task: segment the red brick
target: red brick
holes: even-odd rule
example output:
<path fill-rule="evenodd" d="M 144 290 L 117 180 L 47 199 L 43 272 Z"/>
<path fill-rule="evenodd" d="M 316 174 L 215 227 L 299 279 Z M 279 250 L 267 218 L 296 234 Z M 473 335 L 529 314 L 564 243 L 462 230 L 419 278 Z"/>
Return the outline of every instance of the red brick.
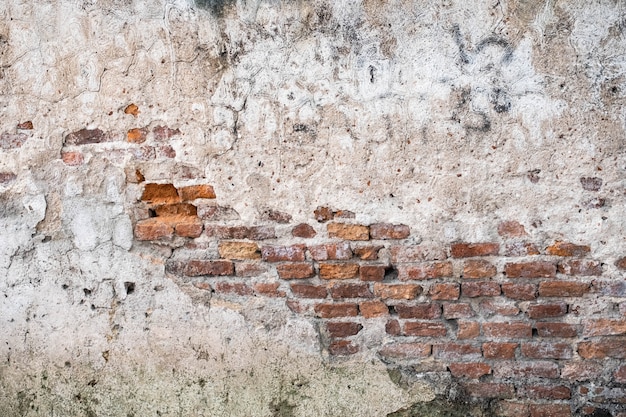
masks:
<path fill-rule="evenodd" d="M 374 246 L 360 246 L 353 249 L 354 254 L 362 260 L 377 260 L 379 256 L 379 251 L 384 247 L 379 245 Z"/>
<path fill-rule="evenodd" d="M 539 319 L 555 317 L 559 317 L 567 314 L 568 309 L 568 305 L 563 302 L 556 302 L 558 303 L 542 304 L 535 304 L 529 305 L 526 312 L 529 318 L 535 319 Z"/>
<path fill-rule="evenodd" d="M 557 343 L 536 342 L 532 343 L 522 343 L 521 348 L 522 354 L 526 357 L 536 359 L 570 359 L 572 356 L 572 349 L 570 345 L 566 343 Z"/>
<path fill-rule="evenodd" d="M 261 255 L 264 261 L 271 262 L 290 261 L 294 262 L 301 261 L 305 261 L 305 245 L 293 245 L 291 246 L 263 246 L 261 249 Z"/>
<path fill-rule="evenodd" d="M 583 336 L 587 337 L 594 336 L 598 336 L 621 335 L 626 334 L 626 320 L 610 319 L 594 319 L 590 320 L 588 319 L 584 321 Z"/>
<path fill-rule="evenodd" d="M 530 407 L 531 417 L 572 417 L 571 406 L 567 404 L 531 404 Z"/>
<path fill-rule="evenodd" d="M 561 378 L 574 381 L 580 381 L 597 380 L 603 372 L 603 368 L 602 364 L 586 360 L 587 361 L 570 362 L 564 364 L 561 373 Z"/>
<path fill-rule="evenodd" d="M 380 301 L 367 301 L 359 303 L 359 310 L 361 315 L 366 318 L 372 318 L 386 316 L 389 314 L 389 310 L 386 304 Z"/>
<path fill-rule="evenodd" d="M 143 193 L 140 200 L 150 203 L 175 203 L 180 201 L 177 190 L 172 184 L 166 184 L 146 183 Z"/>
<path fill-rule="evenodd" d="M 626 365 L 622 365 L 614 371 L 613 375 L 614 379 L 615 382 L 620 383 L 626 383 Z"/>
<path fill-rule="evenodd" d="M 487 337 L 519 338 L 528 338 L 532 337 L 532 329 L 530 324 L 521 322 L 499 322 L 497 323 L 487 323 L 483 324 L 483 334 Z"/>
<path fill-rule="evenodd" d="M 82 153 L 78 152 L 61 152 L 61 157 L 64 163 L 65 164 L 69 166 L 78 166 L 83 164 L 84 162 L 84 158 Z"/>
<path fill-rule="evenodd" d="M 495 276 L 497 271 L 495 266 L 489 262 L 484 260 L 469 260 L 464 263 L 463 272 L 463 278 L 468 279 L 477 279 L 490 278 Z"/>
<path fill-rule="evenodd" d="M 512 402 L 510 401 L 499 401 L 495 407 L 495 415 L 502 417 L 529 417 L 530 412 L 528 404 Z"/>
<path fill-rule="evenodd" d="M 540 253 L 538 249 L 535 244 L 527 242 L 514 242 L 508 243 L 505 247 L 505 256 L 512 257 L 526 256 L 530 256 L 539 255 Z"/>
<path fill-rule="evenodd" d="M 603 271 L 601 263 L 598 261 L 592 260 L 588 260 L 572 259 L 564 262 L 560 262 L 557 269 L 559 273 L 562 273 L 567 275 L 584 276 L 598 276 L 602 275 Z"/>
<path fill-rule="evenodd" d="M 420 343 L 395 343 L 383 347 L 379 352 L 380 355 L 386 358 L 400 359 L 421 358 L 430 356 L 432 347 L 430 344 Z"/>
<path fill-rule="evenodd" d="M 452 319 L 456 319 L 469 318 L 474 316 L 475 314 L 470 304 L 464 303 L 444 303 L 443 310 L 444 318 L 448 320 Z"/>
<path fill-rule="evenodd" d="M 552 281 L 550 282 L 541 282 L 539 285 L 539 295 L 543 297 L 581 297 L 590 290 L 590 284 L 578 282 L 560 281 Z"/>
<path fill-rule="evenodd" d="M 441 305 L 434 303 L 430 303 L 426 304 L 421 304 L 413 305 L 399 304 L 394 306 L 395 310 L 400 318 L 405 319 L 436 319 L 441 317 Z"/>
<path fill-rule="evenodd" d="M 307 224 L 303 223 L 296 226 L 292 229 L 292 236 L 296 237 L 305 238 L 311 238 L 315 237 L 317 233 L 313 227 Z"/>
<path fill-rule="evenodd" d="M 322 318 L 352 317 L 357 316 L 358 312 L 357 304 L 353 303 L 326 303 L 324 304 L 317 304 L 315 307 L 315 311 L 318 316 Z"/>
<path fill-rule="evenodd" d="M 538 400 L 563 400 L 571 398 L 571 392 L 569 387 L 561 385 L 526 385 L 518 388 L 518 394 L 520 397 Z"/>
<path fill-rule="evenodd" d="M 537 285 L 533 284 L 525 284 L 503 283 L 501 286 L 503 292 L 505 296 L 512 299 L 525 301 L 537 299 Z"/>
<path fill-rule="evenodd" d="M 478 297 L 493 296 L 499 296 L 501 292 L 500 286 L 497 282 L 489 281 L 481 281 L 479 282 L 463 282 L 461 285 L 461 292 L 462 296 L 472 298 Z"/>
<path fill-rule="evenodd" d="M 480 323 L 476 322 L 463 321 L 459 321 L 457 331 L 457 340 L 464 340 L 476 338 L 480 335 Z"/>
<path fill-rule="evenodd" d="M 254 290 L 246 284 L 242 283 L 217 282 L 214 287 L 216 293 L 234 294 L 242 296 L 247 295 L 252 295 Z"/>
<path fill-rule="evenodd" d="M 415 299 L 422 292 L 422 288 L 418 285 L 414 284 L 390 284 L 374 283 L 374 294 L 379 297 L 383 299 Z"/>
<path fill-rule="evenodd" d="M 357 283 L 350 283 L 346 284 L 340 283 L 334 283 L 329 286 L 329 290 L 330 294 L 333 299 L 358 298 L 372 298 L 373 295 L 369 288 L 369 284 Z"/>
<path fill-rule="evenodd" d="M 217 237 L 221 239 L 240 239 L 259 240 L 272 239 L 276 238 L 275 229 L 270 226 L 207 226 L 205 229 L 207 236 L 213 237 Z"/>
<path fill-rule="evenodd" d="M 314 211 L 314 215 L 315 219 L 319 222 L 325 222 L 333 219 L 334 218 L 334 214 L 332 210 L 330 208 L 326 207 L 318 206 Z"/>
<path fill-rule="evenodd" d="M 253 262 L 239 262 L 235 264 L 235 275 L 239 277 L 256 277 L 262 275 L 267 272 L 267 266 L 264 264 Z"/>
<path fill-rule="evenodd" d="M 495 342 L 487 342 L 482 345 L 483 355 L 485 358 L 492 359 L 515 359 L 515 351 L 519 345 L 517 343 L 513 343 L 507 342 L 503 343 Z"/>
<path fill-rule="evenodd" d="M 407 238 L 410 234 L 410 228 L 406 225 L 400 224 L 396 225 L 387 223 L 378 223 L 370 225 L 370 237 L 373 239 L 403 239 Z"/>
<path fill-rule="evenodd" d="M 280 283 L 256 283 L 254 286 L 254 292 L 258 294 L 267 296 L 272 297 L 286 297 L 286 292 L 278 290 Z"/>
<path fill-rule="evenodd" d="M 456 243 L 451 245 L 451 253 L 452 257 L 459 258 L 485 256 L 498 255 L 499 251 L 499 244 L 495 243 Z"/>
<path fill-rule="evenodd" d="M 240 218 L 239 214 L 231 207 L 225 206 L 210 205 L 202 204 L 198 204 L 198 213 L 199 217 L 205 220 L 214 221 L 218 221 L 239 220 Z M 216 229 L 212 229 L 213 233 L 217 233 Z"/>
<path fill-rule="evenodd" d="M 334 260 L 348 260 L 352 258 L 352 251 L 349 242 L 340 242 L 342 243 L 328 244 L 318 245 L 309 247 L 309 251 L 313 259 L 317 261 Z"/>
<path fill-rule="evenodd" d="M 432 300 L 457 300 L 460 295 L 460 288 L 458 283 L 441 283 L 439 284 L 434 284 L 430 289 L 429 294 Z"/>
<path fill-rule="evenodd" d="M 216 195 L 214 189 L 211 185 L 194 185 L 181 187 L 178 190 L 180 196 L 183 201 L 192 201 L 198 199 L 215 199 Z"/>
<path fill-rule="evenodd" d="M 449 342 L 444 344 L 437 344 L 433 345 L 433 354 L 435 358 L 449 360 L 477 360 L 482 358 L 481 347 L 478 345 Z"/>
<path fill-rule="evenodd" d="M 330 343 L 328 350 L 331 355 L 340 356 L 345 356 L 357 353 L 359 351 L 359 347 L 355 345 L 350 341 L 346 340 L 338 340 Z"/>
<path fill-rule="evenodd" d="M 176 157 L 176 152 L 174 148 L 170 145 L 160 145 L 155 148 L 157 158 L 172 158 L 172 159 Z"/>
<path fill-rule="evenodd" d="M 203 224 L 197 217 L 193 217 L 186 220 L 179 222 L 175 225 L 175 231 L 178 236 L 184 237 L 195 238 L 199 237 L 202 233 L 203 229 Z"/>
<path fill-rule="evenodd" d="M 20 123 L 17 125 L 17 129 L 20 130 L 33 130 L 34 128 L 32 121 L 27 121 Z"/>
<path fill-rule="evenodd" d="M 546 248 L 546 253 L 549 255 L 566 257 L 570 257 L 575 256 L 579 257 L 587 255 L 590 251 L 590 247 L 585 245 L 578 245 L 568 242 L 556 241 L 554 244 Z"/>
<path fill-rule="evenodd" d="M 262 220 L 275 222 L 281 224 L 287 224 L 291 222 L 292 218 L 290 214 L 276 210 L 272 209 L 265 209 L 261 215 Z"/>
<path fill-rule="evenodd" d="M 524 380 L 531 378 L 547 378 L 554 379 L 559 377 L 559 368 L 557 364 L 549 361 L 524 361 L 499 361 L 493 370 L 494 378 L 501 379 L 507 379 L 514 378 Z M 513 355 L 511 357 L 501 359 L 514 359 Z"/>
<path fill-rule="evenodd" d="M 138 240 L 155 240 L 165 238 L 171 238 L 173 234 L 174 230 L 172 226 L 155 218 L 151 218 L 145 220 L 139 221 L 136 225 L 134 229 L 135 238 Z"/>
<path fill-rule="evenodd" d="M 390 251 L 391 255 L 391 260 L 393 264 L 410 262 L 427 261 L 443 260 L 447 258 L 447 255 L 445 250 L 439 247 L 426 245 L 414 246 L 403 246 L 397 245 L 391 247 Z"/>
<path fill-rule="evenodd" d="M 626 359 L 626 339 L 622 338 L 609 338 L 591 342 L 582 342 L 578 344 L 578 352 L 580 356 L 586 359 L 596 359 L 611 358 Z"/>
<path fill-rule="evenodd" d="M 484 375 L 487 375 L 491 373 L 491 368 L 488 364 L 482 363 L 451 363 L 448 367 L 453 377 L 462 378 L 466 378 L 477 379 Z"/>
<path fill-rule="evenodd" d="M 156 141 L 162 141 L 167 140 L 175 136 L 180 135 L 180 129 L 172 129 L 166 126 L 162 126 L 158 125 L 153 128 L 153 134 Z"/>
<path fill-rule="evenodd" d="M 333 223 L 329 223 L 327 226 L 327 230 L 330 237 L 336 237 L 342 239 L 354 241 L 360 241 L 369 240 L 369 229 L 367 226 L 355 224 Z"/>
<path fill-rule="evenodd" d="M 259 247 L 256 243 L 246 242 L 236 242 L 228 241 L 226 242 L 220 242 L 218 247 L 218 251 L 221 258 L 228 259 L 244 260 L 249 259 L 260 259 Z"/>
<path fill-rule="evenodd" d="M 315 275 L 312 263 L 303 262 L 305 263 L 289 263 L 277 265 L 276 268 L 278 274 L 280 278 L 285 279 L 304 279 L 313 277 Z"/>
<path fill-rule="evenodd" d="M 104 142 L 107 140 L 106 136 L 102 130 L 98 129 L 81 129 L 81 130 L 71 133 L 66 136 L 64 140 L 64 145 L 79 145 L 92 144 Z M 5 135 L 7 134 L 3 134 L 0 138 L 0 146 L 6 149 L 2 144 L 6 142 Z M 17 142 L 16 138 L 13 142 Z"/>
<path fill-rule="evenodd" d="M 467 394 L 473 397 L 482 398 L 513 398 L 515 395 L 514 387 L 510 384 L 498 383 L 489 383 L 478 382 L 474 383 L 465 383 L 463 386 Z"/>
<path fill-rule="evenodd" d="M 428 263 L 409 265 L 400 265 L 397 267 L 398 271 L 398 279 L 403 281 L 412 280 L 421 280 L 442 278 L 446 277 L 450 277 L 454 274 L 451 262 L 435 262 L 433 263 Z"/>
<path fill-rule="evenodd" d="M 234 274 L 234 265 L 231 261 L 223 260 L 190 260 L 184 267 L 183 271 L 184 275 L 192 277 L 197 276 L 226 276 Z"/>
<path fill-rule="evenodd" d="M 336 279 L 341 280 L 345 279 L 349 279 L 357 277 L 359 273 L 359 265 L 354 263 L 339 263 L 335 264 L 329 263 L 320 263 L 319 267 L 320 269 L 320 278 L 328 280 Z"/>
<path fill-rule="evenodd" d="M 131 143 L 135 143 L 139 144 L 145 142 L 147 137 L 148 131 L 148 129 L 144 127 L 145 128 L 133 128 L 127 131 L 127 141 Z"/>
<path fill-rule="evenodd" d="M 624 270 L 626 270 L 626 257 L 622 257 L 615 262 L 615 266 L 619 269 Z"/>
<path fill-rule="evenodd" d="M 292 283 L 290 286 L 293 295 L 298 297 L 305 298 L 320 298 L 322 299 L 327 297 L 327 291 L 326 287 L 321 285 L 303 284 L 298 284 Z"/>
<path fill-rule="evenodd" d="M 535 328 L 539 337 L 551 337 L 568 338 L 577 336 L 577 330 L 575 325 L 565 323 L 553 322 L 539 322 L 535 324 Z"/>
<path fill-rule="evenodd" d="M 386 269 L 384 265 L 361 265 L 359 271 L 361 281 L 376 281 L 378 282 L 383 281 L 385 274 Z"/>
<path fill-rule="evenodd" d="M 552 262 L 539 261 L 534 262 L 516 263 L 507 263 L 505 266 L 505 273 L 507 277 L 512 278 L 552 278 L 556 277 L 556 267 Z"/>
<path fill-rule="evenodd" d="M 177 221 L 181 217 L 192 217 L 196 220 L 197 208 L 191 204 L 183 203 L 174 203 L 172 204 L 167 204 L 159 205 L 153 208 L 154 212 L 157 217 L 174 217 L 177 219 L 172 219 L 172 221 Z"/>
<path fill-rule="evenodd" d="M 336 338 L 340 338 L 347 337 L 355 335 L 359 333 L 363 327 L 360 323 L 352 322 L 330 322 L 325 324 L 331 337 Z"/>
<path fill-rule="evenodd" d="M 482 312 L 485 316 L 497 315 L 508 316 L 515 316 L 519 314 L 520 310 L 516 305 L 512 303 L 493 300 L 485 300 L 480 303 L 480 307 Z"/>
<path fill-rule="evenodd" d="M 498 234 L 503 237 L 522 237 L 527 235 L 527 234 L 523 225 L 516 221 L 502 221 L 498 226 Z"/>
<path fill-rule="evenodd" d="M 310 313 L 311 308 L 308 304 L 295 300 L 286 300 L 286 304 L 291 311 L 297 314 L 305 314 Z"/>
<path fill-rule="evenodd" d="M 447 332 L 445 325 L 439 322 L 415 321 L 407 321 L 404 325 L 404 335 L 410 336 L 433 337 L 441 337 L 446 336 Z"/>
<path fill-rule="evenodd" d="M 388 320 L 386 324 L 385 329 L 386 333 L 390 335 L 397 336 L 401 334 L 401 327 L 399 321 L 394 319 L 395 320 Z M 429 353 L 430 355 L 430 350 Z"/>

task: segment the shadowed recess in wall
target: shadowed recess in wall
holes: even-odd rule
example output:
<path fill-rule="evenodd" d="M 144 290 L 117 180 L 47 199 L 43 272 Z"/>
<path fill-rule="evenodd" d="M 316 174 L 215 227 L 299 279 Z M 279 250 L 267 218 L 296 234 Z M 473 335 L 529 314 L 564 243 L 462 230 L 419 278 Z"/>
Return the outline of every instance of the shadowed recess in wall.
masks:
<path fill-rule="evenodd" d="M 207 10 L 212 14 L 217 17 L 222 17 L 225 13 L 226 9 L 230 8 L 235 4 L 235 0 L 195 0 L 195 4 L 200 8 Z"/>

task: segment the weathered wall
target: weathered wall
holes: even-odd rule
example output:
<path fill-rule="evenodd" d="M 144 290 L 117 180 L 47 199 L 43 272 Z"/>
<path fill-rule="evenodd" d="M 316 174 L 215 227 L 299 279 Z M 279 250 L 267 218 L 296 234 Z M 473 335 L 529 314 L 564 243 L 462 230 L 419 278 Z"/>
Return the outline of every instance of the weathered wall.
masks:
<path fill-rule="evenodd" d="M 626 7 L 622 1 L 512 1 L 250 0 L 42 1 L 3 0 L 0 11 L 0 416 L 381 416 L 436 415 L 513 416 L 626 415 L 626 220 L 624 216 L 626 159 Z"/>

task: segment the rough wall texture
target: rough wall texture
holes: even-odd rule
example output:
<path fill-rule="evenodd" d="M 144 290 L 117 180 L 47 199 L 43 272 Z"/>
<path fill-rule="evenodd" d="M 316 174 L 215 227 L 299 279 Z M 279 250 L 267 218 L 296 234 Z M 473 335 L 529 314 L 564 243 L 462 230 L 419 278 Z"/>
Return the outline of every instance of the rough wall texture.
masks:
<path fill-rule="evenodd" d="M 246 1 L 4 0 L 0 6 L 0 415 L 7 416 L 454 416 L 626 416 L 626 149 L 626 7 L 622 1 L 512 1 L 252 0 Z"/>

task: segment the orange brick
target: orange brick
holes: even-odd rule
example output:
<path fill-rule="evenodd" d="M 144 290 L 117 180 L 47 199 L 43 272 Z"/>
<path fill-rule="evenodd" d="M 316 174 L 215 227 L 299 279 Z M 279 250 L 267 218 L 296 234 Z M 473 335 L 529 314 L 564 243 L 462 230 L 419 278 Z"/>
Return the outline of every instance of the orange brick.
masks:
<path fill-rule="evenodd" d="M 124 109 L 124 113 L 127 114 L 129 114 L 135 117 L 137 117 L 140 112 L 138 106 L 132 103 L 131 103 Z"/>
<path fill-rule="evenodd" d="M 342 263 L 338 264 L 324 263 L 319 264 L 320 272 L 320 278 L 329 280 L 332 279 L 350 279 L 356 277 L 359 273 L 359 265 L 354 263 Z"/>
<path fill-rule="evenodd" d="M 318 316 L 322 318 L 352 317 L 357 316 L 358 312 L 357 304 L 351 303 L 336 303 L 332 304 L 328 303 L 323 304 L 317 304 L 315 307 L 315 311 Z"/>
<path fill-rule="evenodd" d="M 172 226 L 155 218 L 143 220 L 137 223 L 134 230 L 136 240 L 155 240 L 165 238 L 170 238 L 173 234 L 174 230 Z"/>
<path fill-rule="evenodd" d="M 212 186 L 210 185 L 194 185 L 192 186 L 188 186 L 182 187 L 178 190 L 183 201 L 191 201 L 197 199 L 215 199 L 216 195 Z"/>
<path fill-rule="evenodd" d="M 433 285 L 430 289 L 429 293 L 432 300 L 457 300 L 460 295 L 460 288 L 458 283 L 439 283 Z"/>
<path fill-rule="evenodd" d="M 499 244 L 495 243 L 456 243 L 451 245 L 451 253 L 452 257 L 459 258 L 470 257 L 483 256 L 498 255 L 499 251 Z"/>
<path fill-rule="evenodd" d="M 142 195 L 141 200 L 152 203 L 172 203 L 180 201 L 176 188 L 171 184 L 163 184 L 149 183 L 145 185 L 144 191 Z"/>
<path fill-rule="evenodd" d="M 276 268 L 278 274 L 280 278 L 285 279 L 304 279 L 313 277 L 315 275 L 312 263 L 302 262 L 304 263 L 288 263 L 277 265 Z"/>
<path fill-rule="evenodd" d="M 203 228 L 203 224 L 199 219 L 195 218 L 189 218 L 188 220 L 184 220 L 179 222 L 175 225 L 175 230 L 176 234 L 182 237 L 197 238 L 202 234 Z"/>
<path fill-rule="evenodd" d="M 233 242 L 230 241 L 226 242 L 220 242 L 218 247 L 218 251 L 221 258 L 228 259 L 235 259 L 239 260 L 252 259 L 259 259 L 261 256 L 259 252 L 259 248 L 256 243 L 244 242 Z"/>
<path fill-rule="evenodd" d="M 591 320 L 585 320 L 585 324 L 583 332 L 583 336 L 587 337 L 592 336 L 600 336 L 621 335 L 626 334 L 626 320 L 612 319 L 595 319 Z"/>
<path fill-rule="evenodd" d="M 379 297 L 383 299 L 414 299 L 421 293 L 422 289 L 419 285 L 411 284 L 390 284 L 374 283 L 374 294 Z"/>
<path fill-rule="evenodd" d="M 378 301 L 367 301 L 359 304 L 359 310 L 362 316 L 366 318 L 372 318 L 384 316 L 388 316 L 389 312 L 387 305 L 382 302 Z"/>
<path fill-rule="evenodd" d="M 463 278 L 470 279 L 477 279 L 490 278 L 495 276 L 497 271 L 495 266 L 489 262 L 484 260 L 469 260 L 464 263 L 463 272 Z"/>
<path fill-rule="evenodd" d="M 552 245 L 546 248 L 546 253 L 550 255 L 568 257 L 574 256 L 578 256 L 578 257 L 587 255 L 590 251 L 590 247 L 586 245 L 578 245 L 571 243 L 567 242 L 557 241 Z"/>
<path fill-rule="evenodd" d="M 131 143 L 137 143 L 137 144 L 145 142 L 147 137 L 148 129 L 146 128 L 134 128 L 127 131 L 127 141 Z"/>
<path fill-rule="evenodd" d="M 353 224 L 335 223 L 331 223 L 327 225 L 327 230 L 330 237 L 335 237 L 347 240 L 356 241 L 362 241 L 369 240 L 369 227 L 363 225 Z"/>
<path fill-rule="evenodd" d="M 478 337 L 480 334 L 480 324 L 476 322 L 460 321 L 458 324 L 457 335 L 457 339 L 460 340 L 470 339 Z"/>

